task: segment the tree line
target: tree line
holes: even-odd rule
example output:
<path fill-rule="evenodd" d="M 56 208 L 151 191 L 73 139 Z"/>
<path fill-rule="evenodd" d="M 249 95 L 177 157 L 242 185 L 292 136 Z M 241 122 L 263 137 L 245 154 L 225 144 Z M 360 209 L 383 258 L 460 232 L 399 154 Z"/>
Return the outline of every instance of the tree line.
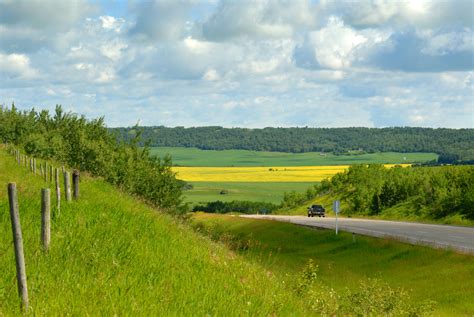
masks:
<path fill-rule="evenodd" d="M 391 212 L 404 217 L 415 217 L 429 219 L 440 219 L 455 215 L 460 215 L 465 218 L 474 220 L 474 166 L 407 167 L 409 168 L 396 167 L 388 169 L 381 165 L 353 165 L 345 172 L 336 174 L 329 180 L 325 180 L 311 188 L 305 193 L 286 193 L 282 204 L 282 208 L 289 208 L 303 204 L 319 196 L 329 195 L 334 199 L 341 199 L 344 205 L 343 214 L 348 215 L 358 214 L 365 215 L 383 215 Z"/>
<path fill-rule="evenodd" d="M 234 128 L 225 128 L 216 126 L 187 128 L 177 127 L 152 126 L 140 128 L 144 140 L 149 140 L 151 146 L 188 147 L 194 147 L 206 150 L 220 150 L 237 149 L 261 151 L 274 151 L 300 153 L 305 152 L 324 152 L 337 154 L 356 153 L 364 152 L 368 153 L 381 152 L 432 152 L 440 155 L 441 163 L 453 163 L 464 160 L 474 160 L 474 129 L 440 129 L 409 127 L 375 128 L 270 128 L 256 129 Z M 118 133 L 119 137 L 125 140 L 133 139 L 138 131 L 134 126 L 127 128 L 117 128 L 111 129 Z"/>
<path fill-rule="evenodd" d="M 0 106 L 0 142 L 14 144 L 30 156 L 56 161 L 100 177 L 130 193 L 144 198 L 152 204 L 172 213 L 178 213 L 184 211 L 181 207 L 181 188 L 184 183 L 176 180 L 175 174 L 171 169 L 171 160 L 168 156 L 162 159 L 149 155 L 149 147 L 141 147 L 140 133 L 136 133 L 133 138 L 129 138 L 125 141 L 119 141 L 117 136 L 105 127 L 103 118 L 88 120 L 83 116 L 64 112 L 61 106 L 57 106 L 52 116 L 47 110 L 37 111 L 33 109 L 29 111 L 19 111 L 13 104 L 11 108 Z"/>

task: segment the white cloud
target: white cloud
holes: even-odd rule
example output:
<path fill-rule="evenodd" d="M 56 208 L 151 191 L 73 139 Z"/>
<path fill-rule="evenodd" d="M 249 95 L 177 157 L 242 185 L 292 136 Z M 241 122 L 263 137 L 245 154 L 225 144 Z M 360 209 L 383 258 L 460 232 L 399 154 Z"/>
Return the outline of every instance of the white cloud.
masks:
<path fill-rule="evenodd" d="M 116 39 L 111 41 L 100 46 L 100 50 L 101 54 L 114 61 L 116 61 L 120 59 L 122 55 L 122 51 L 128 47 L 129 46 L 122 41 Z"/>
<path fill-rule="evenodd" d="M 94 7 L 84 0 L 67 1 L 59 0 L 4 0 L 0 2 L 0 24 L 7 25 L 19 25 L 37 30 L 45 30 L 63 31 L 68 29 L 74 25 L 84 15 L 93 11 Z"/>
<path fill-rule="evenodd" d="M 289 38 L 298 30 L 316 25 L 316 10 L 309 0 L 295 0 L 290 2 L 277 0 L 273 1 L 230 1 L 221 1 L 217 9 L 202 25 L 202 32 L 204 37 L 209 40 L 216 41 L 223 41 L 238 38 Z"/>
<path fill-rule="evenodd" d="M 309 32 L 303 44 L 296 49 L 294 57 L 297 65 L 308 68 L 317 68 L 343 70 L 351 67 L 354 62 L 359 61 L 363 61 L 370 48 L 379 43 L 387 40 L 388 36 L 387 32 L 372 30 L 356 30 L 345 25 L 343 21 L 339 18 L 333 16 L 329 18 L 326 26 L 317 31 Z"/>
<path fill-rule="evenodd" d="M 186 32 L 187 27 L 186 26 L 187 16 L 192 6 L 192 2 L 184 0 L 180 1 L 152 0 L 138 3 L 131 9 L 136 13 L 135 25 L 131 28 L 130 33 L 133 37 L 140 41 L 148 41 L 152 42 L 162 40 L 175 40 L 183 37 Z"/>
<path fill-rule="evenodd" d="M 118 19 L 112 16 L 100 16 L 99 18 L 102 23 L 102 27 L 105 29 L 109 30 L 113 30 L 118 33 L 121 32 L 121 28 L 123 27 L 124 21 L 123 19 Z"/>
<path fill-rule="evenodd" d="M 319 8 L 328 15 L 335 14 L 340 16 L 346 22 L 351 25 L 364 28 L 369 27 L 387 26 L 400 27 L 412 26 L 424 28 L 436 28 L 448 25 L 460 25 L 472 27 L 474 7 L 474 3 L 469 0 L 446 1 L 442 0 L 401 0 L 397 1 L 387 0 L 371 0 L 352 2 L 354 1 L 338 1 L 324 0 L 320 2 Z"/>
<path fill-rule="evenodd" d="M 0 70 L 1 70 L 0 74 L 4 74 L 8 77 L 27 79 L 33 79 L 38 76 L 37 70 L 33 69 L 30 64 L 30 60 L 29 57 L 23 54 L 4 54 L 0 53 Z"/>
<path fill-rule="evenodd" d="M 348 68 L 356 57 L 353 53 L 356 48 L 362 44 L 366 43 L 368 39 L 364 36 L 345 26 L 341 20 L 334 18 L 330 18 L 328 25 L 320 31 L 313 32 L 309 34 L 309 40 L 314 48 L 314 53 L 317 61 L 322 68 L 339 69 Z"/>
<path fill-rule="evenodd" d="M 209 81 L 215 81 L 221 78 L 215 69 L 210 69 L 206 71 L 203 76 L 203 79 Z"/>
<path fill-rule="evenodd" d="M 266 0 L 224 1 L 217 3 L 205 3 L 197 0 L 132 2 L 121 16 L 112 12 L 92 12 L 87 2 L 84 10 L 76 6 L 85 2 L 49 1 L 44 2 L 54 19 L 58 13 L 54 8 L 65 9 L 65 17 L 38 27 L 47 16 L 42 8 L 35 12 L 40 1 L 20 1 L 18 7 L 5 0 L 0 0 L 0 90 L 1 102 L 14 102 L 25 107 L 41 104 L 52 107 L 57 104 L 92 117 L 105 114 L 107 123 L 115 125 L 134 124 L 140 118 L 144 124 L 250 126 L 375 126 L 408 125 L 472 127 L 472 97 L 474 93 L 473 72 L 472 13 L 462 13 L 470 4 L 462 0 L 449 8 L 441 2 L 384 1 L 380 0 L 355 2 Z M 7 10 L 14 18 L 6 15 Z"/>
<path fill-rule="evenodd" d="M 33 52 L 45 47 L 53 45 L 56 40 L 57 35 L 66 32 L 76 25 L 86 14 L 94 13 L 95 7 L 85 0 L 68 1 L 58 0 L 4 0 L 0 2 L 0 49 L 4 51 L 18 53 Z"/>

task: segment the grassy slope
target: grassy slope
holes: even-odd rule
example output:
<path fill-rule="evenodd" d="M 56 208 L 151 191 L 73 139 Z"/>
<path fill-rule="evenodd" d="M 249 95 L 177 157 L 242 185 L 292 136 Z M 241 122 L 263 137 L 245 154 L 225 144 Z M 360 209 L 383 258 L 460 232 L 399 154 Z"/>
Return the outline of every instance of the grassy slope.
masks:
<path fill-rule="evenodd" d="M 39 198 L 40 188 L 46 185 L 38 177 L 34 177 L 24 168 L 17 168 L 13 159 L 0 150 L 0 254 L 0 315 L 19 315 L 19 304 L 16 285 L 12 238 L 6 193 L 7 182 L 16 180 L 19 190 L 19 201 L 25 248 L 26 265 L 30 298 L 30 313 L 41 315 L 112 315 L 116 314 L 145 315 L 236 315 L 307 314 L 300 300 L 278 280 L 258 265 L 250 264 L 226 249 L 195 233 L 187 227 L 164 215 L 99 180 L 82 177 L 80 201 L 62 205 L 60 217 L 54 217 L 52 224 L 52 244 L 49 254 L 43 254 L 40 250 L 40 209 Z"/>
<path fill-rule="evenodd" d="M 226 150 L 220 151 L 206 150 L 202 150 L 194 148 L 172 147 L 154 147 L 151 152 L 154 155 L 163 156 L 166 154 L 171 154 L 174 164 L 182 166 L 208 166 L 212 167 L 227 166 L 310 166 L 333 165 L 348 165 L 362 163 L 389 163 L 393 164 L 408 163 L 426 161 L 437 159 L 437 155 L 432 153 L 395 153 L 391 152 L 356 155 L 346 155 L 336 156 L 329 154 L 322 156 L 318 153 L 313 152 L 296 154 L 294 153 L 272 152 L 237 150 Z M 402 159 L 406 156 L 406 160 Z"/>
<path fill-rule="evenodd" d="M 351 235 L 344 232 L 336 237 L 332 231 L 322 230 L 314 230 L 285 223 L 239 218 L 230 216 L 198 214 L 192 219 L 215 235 L 225 234 L 237 237 L 239 241 L 244 241 L 249 248 L 240 253 L 260 264 L 284 275 L 300 271 L 311 257 L 319 265 L 321 281 L 341 292 L 346 287 L 355 288 L 360 280 L 370 277 L 378 277 L 393 286 L 399 286 L 412 291 L 412 301 L 417 302 L 427 299 L 436 300 L 436 314 L 457 316 L 464 315 L 472 315 L 474 311 L 474 264 L 472 256 L 456 254 L 452 252 L 405 244 L 389 240 L 358 236 L 354 244 Z"/>
<path fill-rule="evenodd" d="M 211 201 L 221 200 L 221 201 L 244 200 L 270 202 L 276 204 L 278 204 L 282 201 L 284 192 L 289 192 L 293 190 L 300 192 L 306 191 L 314 183 L 287 183 L 283 182 L 279 183 L 267 182 L 258 183 L 254 182 L 249 183 L 245 182 L 191 182 L 194 188 L 184 192 L 185 201 L 194 204 Z M 229 194 L 221 195 L 220 193 L 223 189 L 227 190 Z"/>

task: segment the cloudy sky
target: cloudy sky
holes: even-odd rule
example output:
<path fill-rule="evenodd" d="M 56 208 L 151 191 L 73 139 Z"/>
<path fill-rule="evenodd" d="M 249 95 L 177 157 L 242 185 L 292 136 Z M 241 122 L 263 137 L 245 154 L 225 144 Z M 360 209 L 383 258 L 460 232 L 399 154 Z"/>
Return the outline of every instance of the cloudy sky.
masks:
<path fill-rule="evenodd" d="M 474 128 L 474 86 L 473 1 L 454 0 L 436 1 L 408 0 L 341 1 L 281 0 L 256 1 L 236 0 L 169 0 L 141 1 L 113 0 L 96 1 L 78 0 L 0 0 L 0 104 L 7 106 L 14 102 L 20 109 L 39 108 L 54 109 L 55 104 L 61 104 L 66 110 L 92 117 L 105 116 L 108 126 L 129 126 L 138 122 L 142 125 L 189 126 L 217 125 L 231 127 L 300 126 L 325 127 L 360 126 L 374 127 L 410 126 Z"/>

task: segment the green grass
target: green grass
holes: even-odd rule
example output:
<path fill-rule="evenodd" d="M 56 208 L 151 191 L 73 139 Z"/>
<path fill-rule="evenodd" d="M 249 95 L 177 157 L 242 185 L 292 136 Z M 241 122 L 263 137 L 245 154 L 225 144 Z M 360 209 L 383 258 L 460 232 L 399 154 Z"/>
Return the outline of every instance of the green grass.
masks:
<path fill-rule="evenodd" d="M 282 201 L 284 193 L 292 191 L 303 192 L 313 185 L 312 183 L 296 183 L 292 182 L 288 183 L 283 182 L 273 183 L 268 183 L 264 182 L 260 183 L 252 182 L 191 182 L 193 189 L 184 191 L 184 201 L 193 205 L 217 200 L 224 201 L 242 200 L 253 201 L 270 202 L 278 205 Z M 223 196 L 220 192 L 225 189 L 229 192 Z"/>
<path fill-rule="evenodd" d="M 52 239 L 50 251 L 45 255 L 40 249 L 40 188 L 47 186 L 38 176 L 34 176 L 23 167 L 17 167 L 13 159 L 0 150 L 0 250 L 0 316 L 20 315 L 15 273 L 15 265 L 6 191 L 8 181 L 17 182 L 30 300 L 29 315 L 89 315 L 202 316 L 206 315 L 229 316 L 254 315 L 309 315 L 304 303 L 275 276 L 261 273 L 266 269 L 254 263 L 250 263 L 221 245 L 192 231 L 189 226 L 159 212 L 102 181 L 82 175 L 80 201 L 68 203 L 63 202 L 60 217 L 55 213 L 52 223 Z"/>
<path fill-rule="evenodd" d="M 348 165 L 362 163 L 384 163 L 393 164 L 421 162 L 437 159 L 437 155 L 433 153 L 397 153 L 389 152 L 369 154 L 345 155 L 336 156 L 331 154 L 320 155 L 320 153 L 311 152 L 307 153 L 292 153 L 236 150 L 225 150 L 221 151 L 207 150 L 202 150 L 195 148 L 171 147 L 156 147 L 151 149 L 151 154 L 162 157 L 167 154 L 172 155 L 173 164 L 183 166 L 203 166 L 216 167 L 239 166 L 310 166 L 333 165 Z"/>
<path fill-rule="evenodd" d="M 309 229 L 286 223 L 262 220 L 246 219 L 230 216 L 203 214 L 197 214 L 192 218 L 200 229 L 215 237 L 227 242 L 231 245 L 240 245 L 239 252 L 247 258 L 283 276 L 300 272 L 309 259 L 314 259 L 319 266 L 319 277 L 321 282 L 334 288 L 338 293 L 342 293 L 346 287 L 352 289 L 356 288 L 360 281 L 369 278 L 379 278 L 394 287 L 402 287 L 407 290 L 411 290 L 411 301 L 418 303 L 429 298 L 437 302 L 435 315 L 459 316 L 463 315 L 470 316 L 474 313 L 474 260 L 473 256 L 457 254 L 451 251 L 433 249 L 426 247 L 409 245 L 391 240 L 357 236 L 355 244 L 350 234 L 343 232 L 336 237 L 333 231 Z"/>

